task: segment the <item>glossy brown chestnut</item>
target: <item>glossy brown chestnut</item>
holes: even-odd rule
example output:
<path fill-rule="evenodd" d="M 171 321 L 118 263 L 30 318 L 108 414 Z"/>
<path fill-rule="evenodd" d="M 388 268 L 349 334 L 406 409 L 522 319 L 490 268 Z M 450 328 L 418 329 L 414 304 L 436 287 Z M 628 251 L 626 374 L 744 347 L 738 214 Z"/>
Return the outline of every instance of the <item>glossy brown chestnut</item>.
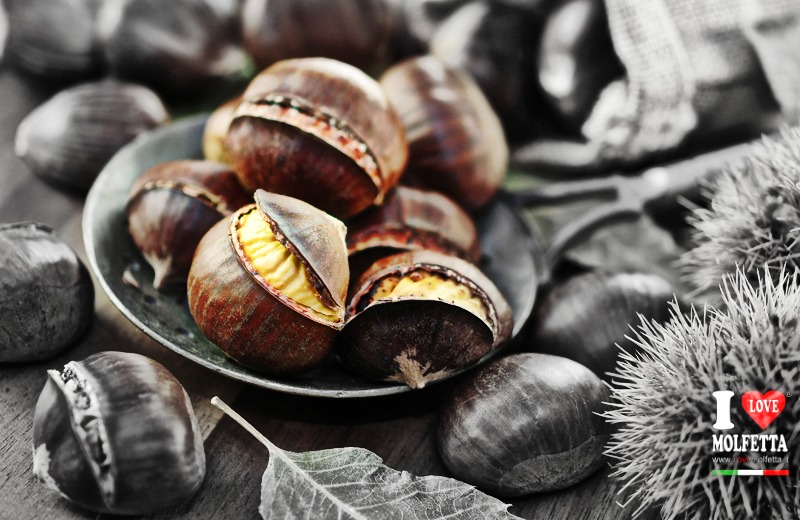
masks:
<path fill-rule="evenodd" d="M 409 144 L 409 163 L 403 182 L 421 188 L 442 192 L 469 211 L 474 211 L 487 204 L 495 195 L 504 179 L 508 156 L 508 150 L 500 122 L 475 82 L 463 72 L 449 68 L 432 55 L 407 60 L 392 67 L 381 77 L 380 81 L 403 122 Z"/>
<path fill-rule="evenodd" d="M 205 474 L 205 455 L 201 433 L 188 396 L 182 386 L 166 368 L 151 359 L 137 354 L 118 352 L 99 352 L 79 362 L 68 362 L 62 371 L 48 370 L 48 379 L 36 405 L 33 428 L 33 473 L 47 486 L 71 501 L 96 512 L 137 515 L 151 514 L 177 505 L 191 497 L 199 489 Z"/>
<path fill-rule="evenodd" d="M 48 359 L 76 343 L 90 327 L 94 313 L 94 288 L 87 269 L 72 249 L 55 235 L 51 228 L 36 223 L 24 222 L 0 225 L 0 362 L 27 362 Z"/>
<path fill-rule="evenodd" d="M 413 388 L 420 388 L 475 363 L 485 354 L 509 340 L 513 324 L 510 307 L 493 283 L 475 266 L 459 258 L 432 251 L 415 251 L 395 255 L 378 261 L 362 276 L 349 300 L 348 321 L 337 342 L 337 354 L 346 368 L 369 379 L 402 382 Z"/>
<path fill-rule="evenodd" d="M 206 123 L 203 134 L 202 141 L 203 155 L 205 159 L 225 164 L 230 164 L 230 159 L 225 142 L 228 130 L 232 121 L 236 109 L 241 101 L 241 96 L 237 96 L 220 106 L 211 113 Z"/>
<path fill-rule="evenodd" d="M 383 205 L 369 209 L 349 222 L 347 240 L 351 274 L 351 280 L 356 278 L 378 259 L 404 251 L 432 250 L 461 257 L 472 262 L 477 262 L 480 256 L 480 246 L 476 229 L 471 217 L 456 204 L 442 194 L 400 186 L 393 190 Z"/>
<path fill-rule="evenodd" d="M 602 378 L 615 368 L 620 346 L 629 351 L 636 348 L 635 344 L 626 338 L 640 322 L 639 315 L 663 323 L 670 319 L 669 303 L 674 297 L 675 290 L 669 282 L 656 275 L 637 273 L 596 273 L 592 272 L 575 276 L 553 287 L 538 306 L 534 317 L 534 330 L 528 350 L 562 356 L 581 363 Z"/>
<path fill-rule="evenodd" d="M 184 160 L 162 163 L 148 170 L 137 179 L 131 190 L 127 206 L 128 229 L 134 242 L 154 271 L 153 287 L 160 290 L 167 285 L 185 283 L 195 250 L 200 240 L 211 227 L 221 219 L 249 202 L 250 198 L 240 186 L 234 173 L 228 166 L 210 161 Z"/>
<path fill-rule="evenodd" d="M 284 59 L 316 56 L 331 58 L 348 63 L 366 71 L 375 71 L 387 62 L 395 35 L 399 26 L 399 12 L 396 2 L 389 0 L 365 0 L 355 3 L 350 0 L 246 0 L 243 6 L 241 22 L 244 42 L 247 49 L 262 68 Z"/>
<path fill-rule="evenodd" d="M 108 160 L 123 146 L 139 134 L 167 122 L 170 117 L 166 107 L 155 93 L 143 86 L 110 80 L 80 84 L 62 91 L 30 113 L 20 124 L 16 133 L 15 152 L 31 169 L 34 173 L 48 181 L 80 191 L 87 191 Z"/>
<path fill-rule="evenodd" d="M 599 415 L 608 399 L 608 390 L 601 380 L 585 367 L 565 358 L 541 354 L 515 354 L 492 362 L 466 378 L 446 400 L 440 414 L 438 433 L 439 452 L 446 466 L 455 477 L 498 496 L 516 496 L 565 488 L 583 479 L 601 467 L 604 461 L 603 450 L 611 429 Z"/>
<path fill-rule="evenodd" d="M 380 204 L 388 191 L 395 186 L 406 163 L 408 150 L 402 125 L 390 105 L 385 93 L 376 82 L 358 69 L 338 61 L 321 58 L 305 58 L 278 62 L 259 74 L 248 87 L 228 132 L 227 145 L 233 166 L 245 188 L 252 191 L 259 188 L 301 199 L 339 218 L 353 216 L 373 204 Z"/>
<path fill-rule="evenodd" d="M 346 291 L 349 281 L 344 225 L 333 217 L 300 200 L 259 190 L 255 194 L 256 204 L 242 208 L 227 219 L 216 224 L 203 238 L 198 246 L 188 279 L 188 297 L 190 311 L 203 334 L 229 356 L 243 365 L 271 375 L 295 375 L 312 370 L 324 360 L 331 348 L 335 337 L 344 324 Z"/>
<path fill-rule="evenodd" d="M 110 70 L 115 76 L 146 84 L 165 96 L 183 100 L 188 96 L 201 94 L 207 89 L 241 76 L 249 63 L 246 54 L 236 42 L 236 35 L 231 29 L 228 9 L 218 9 L 211 4 L 230 3 L 189 0 L 114 0 L 101 2 L 97 17 L 97 31 L 104 58 Z"/>

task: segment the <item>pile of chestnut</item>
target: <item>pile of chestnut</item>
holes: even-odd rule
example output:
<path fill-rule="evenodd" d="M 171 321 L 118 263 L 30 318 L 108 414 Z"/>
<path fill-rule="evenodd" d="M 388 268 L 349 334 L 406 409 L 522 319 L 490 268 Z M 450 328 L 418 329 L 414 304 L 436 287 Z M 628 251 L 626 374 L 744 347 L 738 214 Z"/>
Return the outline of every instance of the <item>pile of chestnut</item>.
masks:
<path fill-rule="evenodd" d="M 429 55 L 406 60 L 388 69 L 378 82 L 353 66 L 327 58 L 297 58 L 277 62 L 256 76 L 242 95 L 218 108 L 208 119 L 203 141 L 205 160 L 185 160 L 162 163 L 144 173 L 132 188 L 127 209 L 130 234 L 155 273 L 156 288 L 186 285 L 190 312 L 204 335 L 235 361 L 271 376 L 294 376 L 314 370 L 334 351 L 346 369 L 367 379 L 401 382 L 417 389 L 469 366 L 511 338 L 511 308 L 494 284 L 475 266 L 481 250 L 470 213 L 490 203 L 504 178 L 508 152 L 500 123 L 472 78 Z"/>

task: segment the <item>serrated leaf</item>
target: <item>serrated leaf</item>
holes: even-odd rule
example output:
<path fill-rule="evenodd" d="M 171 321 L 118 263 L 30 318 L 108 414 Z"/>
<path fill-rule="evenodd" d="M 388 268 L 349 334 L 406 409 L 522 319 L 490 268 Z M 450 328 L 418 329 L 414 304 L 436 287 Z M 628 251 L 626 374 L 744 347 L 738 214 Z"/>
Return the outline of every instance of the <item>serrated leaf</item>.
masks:
<path fill-rule="evenodd" d="M 262 479 L 262 494 L 260 512 L 265 520 L 290 518 L 321 519 L 392 519 L 415 520 L 458 519 L 513 519 L 518 518 L 507 511 L 508 505 L 458 480 L 437 476 L 419 477 L 387 467 L 380 457 L 368 450 L 360 448 L 341 448 L 299 453 L 282 450 L 273 444 L 216 397 L 212 401 L 249 431 L 269 449 L 270 459 Z"/>

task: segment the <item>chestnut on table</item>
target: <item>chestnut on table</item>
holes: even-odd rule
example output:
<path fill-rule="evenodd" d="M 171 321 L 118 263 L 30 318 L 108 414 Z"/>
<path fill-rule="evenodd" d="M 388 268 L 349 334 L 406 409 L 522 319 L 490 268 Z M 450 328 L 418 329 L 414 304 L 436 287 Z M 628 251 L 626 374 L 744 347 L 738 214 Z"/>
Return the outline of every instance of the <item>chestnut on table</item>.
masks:
<path fill-rule="evenodd" d="M 338 400 L 297 397 L 241 384 L 208 370 L 160 346 L 132 325 L 113 305 L 102 291 L 96 291 L 95 318 L 86 336 L 76 346 L 48 361 L 23 364 L 0 364 L 0 429 L 3 433 L 0 450 L 0 517 L 18 519 L 97 519 L 97 515 L 74 506 L 40 484 L 31 469 L 33 410 L 47 379 L 46 369 L 61 370 L 67 361 L 83 359 L 98 351 L 119 350 L 143 354 L 163 364 L 184 386 L 191 399 L 204 441 L 207 461 L 206 477 L 194 499 L 155 518 L 257 518 L 261 476 L 267 464 L 267 451 L 229 419 L 225 419 L 208 401 L 217 394 L 275 443 L 294 452 L 348 446 L 360 446 L 380 455 L 388 466 L 418 474 L 449 475 L 437 453 L 435 430 L 440 407 L 452 383 L 437 384 L 416 392 L 374 399 Z M 17 124 L 29 111 L 53 94 L 2 65 L 0 72 L 0 94 L 6 108 L 0 116 L 0 222 L 36 220 L 54 228 L 58 236 L 74 248 L 85 264 L 86 258 L 81 236 L 82 198 L 59 192 L 34 175 L 11 151 Z M 576 486 L 555 493 L 507 499 L 512 505 L 511 511 L 522 518 L 583 519 L 627 519 L 633 511 L 618 508 L 616 490 L 605 469 Z"/>

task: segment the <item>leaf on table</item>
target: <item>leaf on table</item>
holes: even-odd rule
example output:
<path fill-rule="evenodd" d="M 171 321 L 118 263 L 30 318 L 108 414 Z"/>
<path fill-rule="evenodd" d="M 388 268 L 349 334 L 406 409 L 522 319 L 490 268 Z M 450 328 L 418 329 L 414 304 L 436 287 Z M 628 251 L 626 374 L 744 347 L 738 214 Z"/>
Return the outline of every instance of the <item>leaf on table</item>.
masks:
<path fill-rule="evenodd" d="M 408 473 L 394 470 L 384 465 L 382 459 L 368 450 L 359 448 L 341 448 L 299 453 L 285 451 L 274 445 L 225 404 L 215 397 L 212 401 L 263 443 L 269 449 L 270 459 L 262 480 L 262 497 L 259 511 L 265 520 L 280 518 L 400 519 L 406 520 L 463 519 L 483 518 L 500 519 L 518 518 L 507 511 L 508 505 L 479 491 L 474 487 L 450 478 L 435 476 L 417 477 Z"/>

